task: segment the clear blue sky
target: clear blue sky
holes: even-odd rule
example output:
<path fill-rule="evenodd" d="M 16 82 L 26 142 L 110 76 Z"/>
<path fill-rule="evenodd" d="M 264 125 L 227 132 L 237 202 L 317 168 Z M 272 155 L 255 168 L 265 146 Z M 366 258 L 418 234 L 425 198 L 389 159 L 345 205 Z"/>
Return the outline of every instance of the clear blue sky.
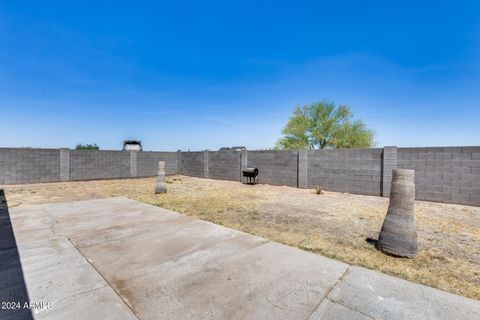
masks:
<path fill-rule="evenodd" d="M 124 138 L 140 138 L 147 150 L 216 149 L 222 146 L 244 145 L 251 149 L 272 147 L 295 106 L 325 99 L 347 105 L 375 131 L 378 145 L 418 146 L 443 145 L 480 145 L 480 2 L 476 1 L 180 1 L 58 1 L 4 1 L 0 1 L 0 146 L 74 147 L 76 143 L 98 143 L 103 149 L 119 149 Z"/>

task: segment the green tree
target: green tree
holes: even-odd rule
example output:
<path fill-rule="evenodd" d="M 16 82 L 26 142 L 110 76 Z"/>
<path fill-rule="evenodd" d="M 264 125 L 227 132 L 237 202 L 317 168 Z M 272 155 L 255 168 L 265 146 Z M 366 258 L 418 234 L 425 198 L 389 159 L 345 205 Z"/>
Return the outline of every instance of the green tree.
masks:
<path fill-rule="evenodd" d="M 99 150 L 99 146 L 96 143 L 92 145 L 93 144 L 82 144 L 80 143 L 76 145 L 76 149 L 79 150 Z"/>
<path fill-rule="evenodd" d="M 283 136 L 277 143 L 276 147 L 279 149 L 302 149 L 343 148 L 370 147 L 374 146 L 373 133 L 361 120 L 354 120 L 353 115 L 349 107 L 345 105 L 336 105 L 335 103 L 327 101 L 323 101 L 300 107 L 296 107 L 292 116 L 282 131 Z"/>

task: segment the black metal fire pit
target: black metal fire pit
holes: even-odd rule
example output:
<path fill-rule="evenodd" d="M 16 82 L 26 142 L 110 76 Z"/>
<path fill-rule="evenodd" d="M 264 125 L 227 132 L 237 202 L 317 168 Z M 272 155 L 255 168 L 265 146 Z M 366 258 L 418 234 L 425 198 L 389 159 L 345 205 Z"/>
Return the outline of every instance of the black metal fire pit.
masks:
<path fill-rule="evenodd" d="M 257 177 L 259 172 L 257 168 L 246 168 L 246 169 L 242 171 L 242 175 L 247 178 L 247 183 L 250 184 L 256 184 L 258 179 Z"/>

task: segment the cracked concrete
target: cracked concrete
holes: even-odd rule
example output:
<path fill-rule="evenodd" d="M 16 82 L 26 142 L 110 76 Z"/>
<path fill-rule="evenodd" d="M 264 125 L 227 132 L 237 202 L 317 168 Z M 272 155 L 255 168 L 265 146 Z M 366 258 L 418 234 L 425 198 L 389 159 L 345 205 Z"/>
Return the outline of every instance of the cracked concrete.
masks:
<path fill-rule="evenodd" d="M 36 319 L 360 319 L 480 319 L 480 302 L 337 261 L 163 209 L 124 198 L 106 199 L 20 207 L 9 210 L 21 263 L 21 270 L 31 302 L 52 302 L 51 308 L 38 310 L 31 315 Z M 11 293 L 18 289 L 15 281 L 9 277 L 13 270 L 18 270 L 18 264 L 11 263 L 0 269 L 0 296 L 3 300 L 16 296 Z M 0 319 L 21 319 L 20 313 L 10 312 L 0 315 Z M 0 261 L 6 259 L 12 248 L 0 248 Z"/>

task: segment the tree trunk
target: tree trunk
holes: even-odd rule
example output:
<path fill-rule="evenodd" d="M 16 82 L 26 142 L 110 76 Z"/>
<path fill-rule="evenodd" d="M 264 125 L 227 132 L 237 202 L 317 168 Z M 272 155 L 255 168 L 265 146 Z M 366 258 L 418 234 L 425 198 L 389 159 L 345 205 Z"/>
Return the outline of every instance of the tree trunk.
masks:
<path fill-rule="evenodd" d="M 414 181 L 414 170 L 399 169 L 394 171 L 393 169 L 389 208 L 382 227 L 379 238 L 379 247 L 381 251 L 395 256 L 411 258 L 415 258 L 418 250 L 417 237 L 414 216 L 415 186 Z"/>

